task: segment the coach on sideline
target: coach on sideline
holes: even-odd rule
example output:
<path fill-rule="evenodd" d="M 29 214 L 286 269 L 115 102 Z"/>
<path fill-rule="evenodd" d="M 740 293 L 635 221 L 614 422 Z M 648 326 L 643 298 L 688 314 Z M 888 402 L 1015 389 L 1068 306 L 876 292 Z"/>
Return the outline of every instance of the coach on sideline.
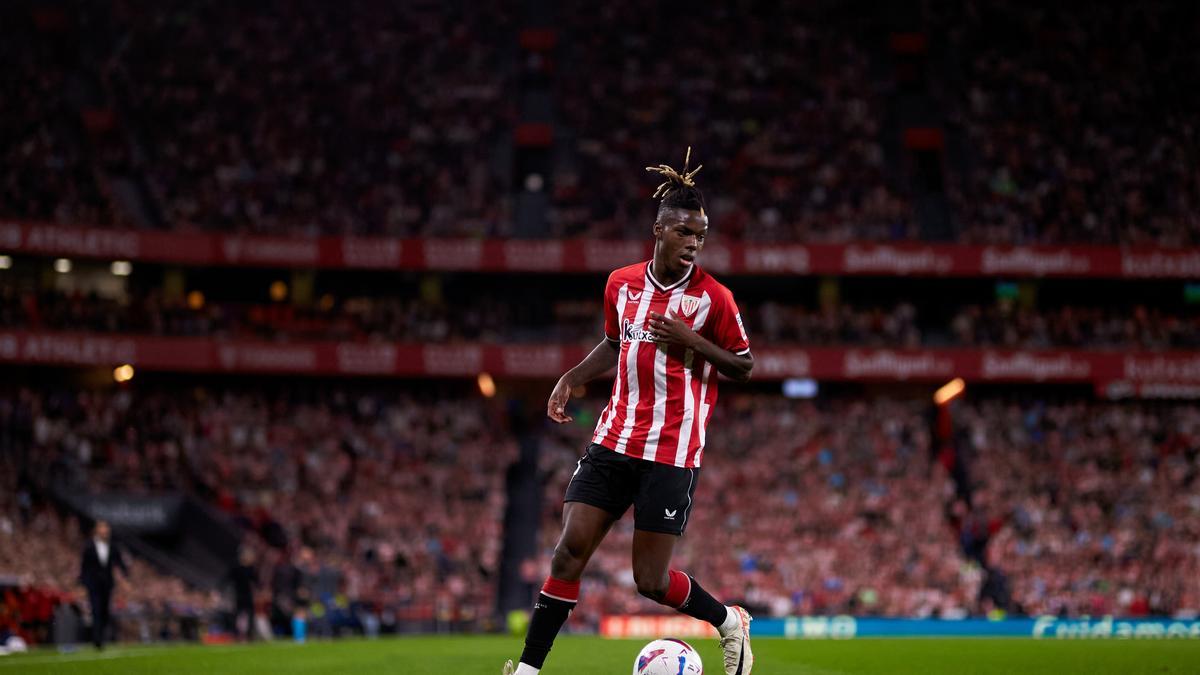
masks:
<path fill-rule="evenodd" d="M 92 539 L 83 547 L 81 564 L 80 581 L 87 591 L 92 615 L 92 640 L 97 649 L 102 649 L 110 618 L 110 607 L 114 582 L 114 568 L 119 568 L 127 579 L 129 572 L 120 551 L 111 541 L 111 529 L 106 521 L 98 521 L 95 525 Z"/>

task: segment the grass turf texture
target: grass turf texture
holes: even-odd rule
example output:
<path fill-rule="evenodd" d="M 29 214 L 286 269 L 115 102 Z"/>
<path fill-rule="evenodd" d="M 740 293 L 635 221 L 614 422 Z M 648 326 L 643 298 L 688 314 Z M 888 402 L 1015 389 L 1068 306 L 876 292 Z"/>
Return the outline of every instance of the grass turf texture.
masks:
<path fill-rule="evenodd" d="M 757 660 L 753 675 L 852 675 L 882 673 L 933 675 L 1066 673 L 1107 674 L 1200 673 L 1200 641 L 1045 641 L 1001 639 L 875 639 L 840 641 L 796 641 L 761 638 L 753 643 Z M 505 637 L 449 637 L 311 642 L 302 646 L 284 642 L 242 646 L 116 647 L 97 653 L 89 648 L 64 656 L 48 650 L 36 650 L 28 654 L 0 657 L 0 675 L 53 673 L 110 674 L 170 673 L 179 675 L 233 673 L 353 674 L 400 673 L 407 675 L 499 675 L 504 659 L 518 657 L 522 641 Z M 547 675 L 626 675 L 644 641 L 612 640 L 584 637 L 560 637 L 543 672 Z M 723 673 L 715 639 L 693 642 L 701 652 L 708 675 Z"/>

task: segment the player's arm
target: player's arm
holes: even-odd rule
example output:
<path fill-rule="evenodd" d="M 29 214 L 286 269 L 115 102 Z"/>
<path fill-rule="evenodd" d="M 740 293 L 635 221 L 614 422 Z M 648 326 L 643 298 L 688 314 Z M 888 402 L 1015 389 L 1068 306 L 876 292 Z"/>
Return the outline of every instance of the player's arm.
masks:
<path fill-rule="evenodd" d="M 606 337 L 577 365 L 562 376 L 557 382 L 547 403 L 547 414 L 549 418 L 560 424 L 572 421 L 572 417 L 565 415 L 565 409 L 572 389 L 586 383 L 616 367 L 620 344 Z"/>
<path fill-rule="evenodd" d="M 697 341 L 696 346 L 690 347 L 695 351 L 703 355 L 722 374 L 736 381 L 745 382 L 750 381 L 754 365 L 754 357 L 750 352 L 740 355 L 722 348 L 696 333 Z"/>
<path fill-rule="evenodd" d="M 736 381 L 744 382 L 750 379 L 754 364 L 753 355 L 748 351 L 740 355 L 719 346 L 693 330 L 684 322 L 676 318 L 663 315 L 656 312 L 651 312 L 650 329 L 659 342 L 681 345 L 702 355 L 722 374 Z"/>
<path fill-rule="evenodd" d="M 562 376 L 556 384 L 547 404 L 547 417 L 560 424 L 569 422 L 573 419 L 565 414 L 566 406 L 572 389 L 586 383 L 607 372 L 617 365 L 620 348 L 618 323 L 619 319 L 616 303 L 619 285 L 615 271 L 607 280 L 603 297 L 604 329 L 605 338 L 577 365 Z"/>

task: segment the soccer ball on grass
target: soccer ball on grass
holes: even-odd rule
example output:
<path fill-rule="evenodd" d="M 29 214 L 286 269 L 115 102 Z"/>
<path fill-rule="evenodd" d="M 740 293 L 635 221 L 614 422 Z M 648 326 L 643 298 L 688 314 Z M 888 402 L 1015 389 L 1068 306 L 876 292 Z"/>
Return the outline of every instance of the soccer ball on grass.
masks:
<path fill-rule="evenodd" d="M 664 638 L 649 643 L 642 649 L 634 663 L 632 675 L 703 675 L 703 666 L 700 656 L 687 642 L 672 638 Z"/>

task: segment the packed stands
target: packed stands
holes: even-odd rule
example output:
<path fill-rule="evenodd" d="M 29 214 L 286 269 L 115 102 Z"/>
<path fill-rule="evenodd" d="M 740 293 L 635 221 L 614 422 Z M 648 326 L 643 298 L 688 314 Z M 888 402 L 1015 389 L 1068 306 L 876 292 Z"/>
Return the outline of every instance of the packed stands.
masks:
<path fill-rule="evenodd" d="M 497 2 L 271 1 L 249 5 L 201 0 L 67 2 L 0 7 L 0 368 L 0 630 L 46 641 L 53 612 L 82 605 L 76 579 L 84 522 L 57 493 L 188 496 L 223 514 L 253 569 L 256 634 L 287 634 L 302 615 L 317 634 L 495 629 L 502 612 L 528 604 L 498 599 L 514 575 L 533 592 L 545 578 L 567 484 L 609 384 L 593 382 L 565 428 L 540 419 L 550 380 L 602 337 L 601 273 L 644 257 L 655 203 L 645 165 L 680 162 L 691 144 L 713 229 L 700 263 L 733 288 L 761 364 L 752 385 L 722 387 L 695 511 L 675 562 L 717 595 L 768 616 L 1198 615 L 1200 410 L 1186 401 L 1100 401 L 1099 396 L 1198 396 L 1200 337 L 1200 154 L 1196 10 L 1175 2 L 1051 9 L 1015 0 L 926 3 L 899 28 L 896 11 L 817 2 L 668 3 L 662 12 L 625 0 L 595 6 L 571 0 L 537 26 Z M 205 589 L 138 555 L 116 598 L 123 636 L 147 641 L 236 633 L 226 585 Z M 633 521 L 627 516 L 591 562 L 573 627 L 594 630 L 603 615 L 660 611 L 636 593 L 628 559 Z M 929 400 L 930 383 L 970 379 L 943 438 Z M 892 30 L 912 30 L 921 72 L 900 75 Z M 540 493 L 540 511 L 509 522 L 520 472 Z M 820 380 L 815 400 L 783 399 L 773 381 L 796 375 Z M 907 148 L 906 126 L 921 123 L 933 149 Z M 536 548 L 520 551 L 510 535 L 536 528 Z M 526 232 L 522 204 L 547 226 Z M 546 203 L 533 209 L 520 198 L 544 188 Z M 940 202 L 948 227 L 929 227 Z"/>
<path fill-rule="evenodd" d="M 51 641 L 55 611 L 60 605 L 79 619 L 86 615 L 85 593 L 79 583 L 81 551 L 88 536 L 78 521 L 42 497 L 15 460 L 16 451 L 33 452 L 36 448 L 24 447 L 24 442 L 6 433 L 0 458 L 0 476 L 4 477 L 0 492 L 0 586 L 9 586 L 0 596 L 0 615 L 12 623 L 6 627 L 0 618 L 0 631 L 7 629 L 33 643 Z M 179 579 L 155 569 L 137 557 L 129 557 L 129 577 L 118 574 L 114 612 L 124 633 L 118 636 L 124 639 L 145 640 L 197 639 L 199 625 L 215 617 L 223 602 L 219 593 L 190 589 Z M 31 399 L 25 394 L 15 406 L 10 402 L 0 405 L 0 417 L 9 430 L 22 426 L 14 419 Z M 44 430 L 45 418 L 39 417 L 29 421 Z"/>
<path fill-rule="evenodd" d="M 954 461 L 936 450 L 925 400 L 884 397 L 794 401 L 771 395 L 728 392 L 715 415 L 697 506 L 676 563 L 703 578 L 717 593 L 740 599 L 769 614 L 861 614 L 956 617 L 1001 608 L 1014 613 L 1186 612 L 1199 606 L 1186 581 L 1200 571 L 1191 531 L 1200 506 L 1188 495 L 1199 469 L 1195 443 L 1200 413 L 1188 404 L 1091 403 L 1071 397 L 1062 402 L 994 397 L 957 403 Z M 260 550 L 261 579 L 271 580 L 271 612 L 278 623 L 298 601 L 328 608 L 331 632 L 336 608 L 354 608 L 353 628 L 440 619 L 451 625 L 476 625 L 493 610 L 503 504 L 503 475 L 516 455 L 497 410 L 478 399 L 342 387 L 323 392 L 307 387 L 155 385 L 115 391 L 18 390 L 4 409 L 6 427 L 28 432 L 32 484 L 61 479 L 99 489 L 152 493 L 180 489 L 204 496 L 255 534 L 248 542 Z M 23 491 L 4 509 L 7 536 L 34 536 L 40 548 L 6 547 L 5 568 L 39 587 L 70 594 L 80 535 L 62 518 Z M 650 608 L 633 590 L 628 560 L 632 521 L 620 523 L 589 567 L 577 622 L 586 627 L 606 613 L 643 612 Z M 600 401 L 594 397 L 578 403 L 578 423 L 543 434 L 544 512 L 542 547 L 530 566 L 546 565 L 556 535 L 562 493 Z M 215 596 L 184 592 L 177 580 L 139 584 L 126 598 L 128 610 L 170 599 L 188 611 L 213 611 Z M 289 573 L 309 580 L 303 591 L 288 583 Z M 157 579 L 143 564 L 136 578 Z M 56 564 L 37 567 L 30 556 Z"/>
<path fill-rule="evenodd" d="M 73 392 L 24 389 L 7 392 L 14 403 L 4 407 L 5 423 L 18 429 L 29 475 L 35 485 L 67 484 L 83 490 L 162 494 L 177 490 L 201 495 L 256 534 L 249 544 L 281 551 L 259 559 L 262 565 L 304 566 L 318 561 L 327 581 L 303 598 L 332 606 L 339 595 L 370 606 L 375 616 L 390 614 L 390 623 L 440 620 L 472 624 L 489 617 L 494 599 L 505 467 L 513 460 L 513 443 L 503 432 L 503 425 L 479 400 L 462 400 L 451 406 L 441 397 L 358 388 L 182 386 L 130 390 Z M 276 609 L 293 607 L 297 590 L 281 585 L 274 599 Z M 68 589 L 73 578 L 65 567 L 51 581 L 53 589 Z M 48 545 L 59 546 L 73 538 L 54 529 Z M 76 549 L 62 548 L 62 563 L 78 564 Z M 13 561 L 20 571 L 29 571 L 32 558 Z M 62 528 L 62 521 L 51 519 L 46 527 Z M 265 566 L 261 579 L 277 576 Z M 431 495 L 442 501 L 431 508 Z"/>
<path fill-rule="evenodd" d="M 506 197 L 492 153 L 507 127 L 506 109 L 511 92 L 506 53 L 509 17 L 500 4 L 448 3 L 415 5 L 362 1 L 335 5 L 320 2 L 264 4 L 250 7 L 204 3 L 149 3 L 127 13 L 118 29 L 129 45 L 116 54 L 115 77 L 128 91 L 129 104 L 148 142 L 147 173 L 172 225 L 282 233 L 371 233 L 401 236 L 425 231 L 478 236 L 493 234 L 507 222 Z"/>
<path fill-rule="evenodd" d="M 655 207 L 642 166 L 682 162 L 684 146 L 693 145 L 692 166 L 704 165 L 699 180 L 710 196 L 710 211 L 722 237 L 755 241 L 841 241 L 863 239 L 905 239 L 917 236 L 910 203 L 889 184 L 881 142 L 884 87 L 872 74 L 869 55 L 854 35 L 818 23 L 817 9 L 795 1 L 773 5 L 770 11 L 755 11 L 754 3 L 716 6 L 678 5 L 676 10 L 652 13 L 636 2 L 615 2 L 598 11 L 565 11 L 563 65 L 572 75 L 561 79 L 555 92 L 569 146 L 555 169 L 553 235 L 618 238 L 647 236 Z"/>
<path fill-rule="evenodd" d="M 78 108 L 69 98 L 74 73 L 69 62 L 54 43 L 35 31 L 35 17 L 15 2 L 0 9 L 0 56 L 5 64 L 0 82 L 6 103 L 0 111 L 0 217 L 18 217 L 81 224 L 112 224 L 115 217 L 95 168 L 104 158 L 93 157 L 85 141 L 85 131 Z"/>
<path fill-rule="evenodd" d="M 972 483 L 971 510 L 981 527 L 963 526 L 963 546 L 979 551 L 985 563 L 1004 569 L 1011 585 L 1013 603 L 1029 614 L 1115 615 L 1128 616 L 1193 614 L 1200 611 L 1200 595 L 1193 580 L 1200 571 L 1200 549 L 1196 548 L 1199 501 L 1195 496 L 1200 467 L 1200 410 L 1194 405 L 1091 404 L 1078 401 L 1038 401 L 994 400 L 963 407 L 960 418 L 963 426 L 961 448 Z"/>
<path fill-rule="evenodd" d="M 1192 543 L 1200 503 L 1190 495 L 1200 468 L 1196 447 L 1200 411 L 1193 405 L 1066 402 L 997 398 L 959 403 L 958 460 L 964 464 L 965 485 L 959 488 L 930 431 L 929 403 L 900 399 L 791 401 L 772 396 L 733 394 L 715 412 L 694 512 L 674 565 L 694 574 L 719 596 L 740 599 L 767 615 L 843 614 L 956 618 L 1000 609 L 1021 615 L 1186 614 L 1200 610 L 1200 597 L 1190 582 L 1200 570 L 1200 554 Z M 629 565 L 633 518 L 626 516 L 597 552 L 585 576 L 577 622 L 586 627 L 607 613 L 644 613 L 659 609 L 637 595 Z M 580 405 L 580 424 L 559 434 L 544 457 L 546 515 L 537 562 L 545 567 L 558 534 L 562 495 L 585 441 L 585 409 L 601 407 L 595 399 Z"/>
<path fill-rule="evenodd" d="M 545 97 L 553 143 L 548 236 L 644 237 L 654 208 L 642 166 L 677 159 L 690 143 L 711 198 L 710 213 L 729 240 L 831 242 L 916 239 L 926 235 L 914 203 L 895 115 L 906 103 L 880 32 L 867 29 L 888 19 L 825 3 L 786 3 L 763 13 L 751 2 L 649 15 L 635 2 L 608 3 L 602 11 L 567 5 L 553 24 L 554 50 L 539 57 L 549 85 L 520 84 L 517 19 L 497 3 L 393 5 L 367 0 L 331 7 L 316 3 L 238 7 L 182 0 L 169 3 L 127 3 L 109 11 L 84 3 L 34 11 L 20 5 L 6 9 L 5 56 L 15 105 L 4 112 L 3 216 L 71 222 L 266 233 L 496 236 L 513 231 L 512 133 L 519 123 L 519 94 Z M 945 188 L 955 225 L 943 238 L 986 243 L 1121 243 L 1178 247 L 1198 242 L 1194 82 L 1178 79 L 1200 71 L 1181 26 L 1197 26 L 1193 10 L 1176 4 L 1036 10 L 1017 0 L 930 4 L 920 17 L 931 58 L 921 75 L 929 84 L 931 116 L 946 121 Z M 141 208 L 113 197 L 110 177 L 119 175 L 145 186 Z M 81 55 L 63 46 L 83 41 Z"/>
<path fill-rule="evenodd" d="M 54 330 L 178 336 L 209 336 L 287 341 L 324 340 L 416 342 L 475 341 L 490 343 L 549 343 L 597 341 L 603 332 L 600 300 L 560 294 L 541 304 L 517 304 L 505 301 L 505 294 L 521 294 L 520 283 L 506 293 L 499 288 L 470 293 L 471 284 L 454 284 L 444 294 L 441 283 L 416 283 L 415 291 L 397 295 L 355 293 L 341 298 L 325 292 L 309 307 L 286 302 L 213 301 L 199 291 L 168 300 L 159 288 L 107 297 L 95 293 L 49 289 L 39 292 L 29 285 L 0 279 L 0 329 Z M 1192 349 L 1200 347 L 1200 315 L 1189 308 L 1137 303 L 1129 307 L 1067 304 L 1063 306 L 1025 307 L 1011 300 L 956 305 L 901 300 L 894 303 L 802 303 L 757 299 L 741 303 L 742 314 L 758 340 L 767 344 L 842 345 L 884 347 L 960 346 L 965 347 L 1131 349 Z"/>
<path fill-rule="evenodd" d="M 61 117 L 78 124 L 79 110 L 61 110 L 70 74 L 42 68 L 41 54 L 81 30 L 99 54 L 76 68 L 76 78 L 94 78 L 108 95 L 101 113 L 117 120 L 123 135 L 118 147 L 134 148 L 135 170 L 148 182 L 154 212 L 143 224 L 284 234 L 320 233 L 410 235 L 421 232 L 481 236 L 502 232 L 509 220 L 503 167 L 493 159 L 508 140 L 511 91 L 510 17 L 499 4 L 455 3 L 400 5 L 366 0 L 339 5 L 278 3 L 246 7 L 204 2 L 132 3 L 109 9 L 84 3 L 59 9 L 59 20 L 6 47 L 16 83 L 6 88 L 23 107 L 4 114 L 15 141 L 4 162 L 4 215 L 92 224 L 109 222 L 91 174 L 105 167 L 103 156 L 91 161 L 71 136 L 49 126 Z M 26 14 L 13 7 L 13 30 L 30 31 Z"/>
<path fill-rule="evenodd" d="M 1200 240 L 1199 130 L 1195 126 L 1200 103 L 1196 93 L 1200 62 L 1187 34 L 1200 26 L 1200 18 L 1188 4 L 1156 2 L 1124 6 L 1034 7 L 1018 0 L 989 0 L 976 2 L 932 4 L 931 32 L 945 37 L 950 62 L 962 67 L 940 84 L 952 123 L 964 132 L 968 160 L 958 167 L 953 195 L 964 240 L 1006 244 L 1080 242 L 1195 246 Z"/>

